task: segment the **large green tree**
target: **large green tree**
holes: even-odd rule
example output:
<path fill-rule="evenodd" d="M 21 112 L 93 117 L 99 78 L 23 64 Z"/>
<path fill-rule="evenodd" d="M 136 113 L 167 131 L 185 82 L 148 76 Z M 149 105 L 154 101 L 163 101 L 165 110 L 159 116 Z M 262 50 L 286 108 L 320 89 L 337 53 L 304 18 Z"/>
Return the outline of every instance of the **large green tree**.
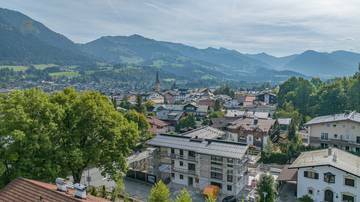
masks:
<path fill-rule="evenodd" d="M 20 176 L 29 178 L 49 181 L 54 179 L 58 175 L 65 174 L 66 170 L 55 160 L 54 154 L 56 147 L 52 141 L 52 137 L 59 131 L 58 122 L 61 121 L 62 113 L 56 104 L 51 102 L 47 94 L 40 90 L 36 89 L 15 91 L 0 97 L 0 172 L 0 186 L 4 185 L 13 179 Z"/>
<path fill-rule="evenodd" d="M 91 91 L 77 92 L 73 89 L 65 89 L 64 91 L 53 94 L 51 97 L 52 102 L 58 105 L 62 113 L 61 120 L 58 121 L 58 132 L 52 136 L 52 141 L 56 146 L 57 161 L 62 168 L 70 171 L 73 177 L 75 182 L 80 182 L 81 176 L 84 169 L 90 166 L 95 166 L 101 168 L 104 174 L 108 174 L 114 178 L 119 177 L 122 172 L 126 170 L 126 156 L 129 155 L 139 136 L 136 124 L 130 122 L 120 113 L 115 110 L 107 98 L 99 93 Z"/>

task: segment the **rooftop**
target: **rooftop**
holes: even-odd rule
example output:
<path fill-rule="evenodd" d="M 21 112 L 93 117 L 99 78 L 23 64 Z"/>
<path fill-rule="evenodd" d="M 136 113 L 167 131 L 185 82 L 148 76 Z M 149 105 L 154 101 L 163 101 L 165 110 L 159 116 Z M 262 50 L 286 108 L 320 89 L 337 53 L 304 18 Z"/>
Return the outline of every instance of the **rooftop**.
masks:
<path fill-rule="evenodd" d="M 257 112 L 249 111 L 233 110 L 228 110 L 226 114 L 225 113 L 225 117 L 240 117 L 244 116 L 249 117 L 255 117 L 259 118 L 266 119 L 270 117 L 270 114 L 267 112 Z"/>
<path fill-rule="evenodd" d="M 356 176 L 360 177 L 360 157 L 339 149 L 335 148 L 325 149 L 306 152 L 301 153 L 301 155 L 293 162 L 289 168 L 300 168 L 304 167 L 323 166 L 331 166 L 352 174 Z M 331 151 L 331 155 L 329 155 L 329 150 Z"/>
<path fill-rule="evenodd" d="M 227 127 L 230 129 L 238 129 L 240 128 L 244 130 L 250 130 L 259 129 L 264 132 L 269 132 L 272 127 L 275 124 L 276 120 L 272 119 L 264 119 L 246 118 L 242 118 L 234 121 Z M 255 125 L 255 120 L 257 120 L 257 122 Z"/>
<path fill-rule="evenodd" d="M 193 138 L 210 139 L 215 139 L 223 136 L 224 134 L 225 136 L 225 132 L 212 127 L 206 126 L 208 127 L 197 128 L 199 129 L 192 130 L 188 132 L 180 134 L 180 135 Z"/>
<path fill-rule="evenodd" d="M 357 111 L 353 111 L 349 113 L 346 113 L 330 115 L 316 117 L 311 120 L 304 125 L 310 125 L 324 123 L 334 122 L 341 121 L 345 121 L 347 120 L 356 122 L 360 123 L 360 113 L 355 112 Z"/>
<path fill-rule="evenodd" d="M 169 135 L 158 135 L 147 143 L 150 145 L 155 146 L 171 148 L 188 150 L 203 154 L 218 156 L 230 158 L 241 159 L 245 156 L 248 147 L 247 145 L 234 142 L 228 142 L 217 140 L 211 140 L 207 139 L 203 140 L 199 139 L 194 139 L 187 136 Z"/>
<path fill-rule="evenodd" d="M 63 192 L 57 191 L 57 187 L 55 184 L 51 184 L 29 179 L 21 178 L 17 178 L 8 184 L 7 186 L 0 190 L 0 201 L 25 201 L 29 202 L 48 201 L 67 202 L 71 201 L 76 202 L 105 202 L 109 200 L 89 195 L 88 194 L 86 199 L 80 199 L 74 197 L 74 190 L 69 190 L 69 192 Z"/>

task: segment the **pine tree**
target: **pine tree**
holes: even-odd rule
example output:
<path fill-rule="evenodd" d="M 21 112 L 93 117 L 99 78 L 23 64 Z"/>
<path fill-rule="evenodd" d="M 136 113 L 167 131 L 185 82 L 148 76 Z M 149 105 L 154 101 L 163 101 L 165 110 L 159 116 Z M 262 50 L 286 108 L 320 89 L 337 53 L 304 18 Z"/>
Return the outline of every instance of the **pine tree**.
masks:
<path fill-rule="evenodd" d="M 154 185 L 151 190 L 150 193 L 148 201 L 151 202 L 170 202 L 170 192 L 167 186 L 161 181 L 160 181 Z"/>
<path fill-rule="evenodd" d="M 187 191 L 184 187 L 176 198 L 175 202 L 192 202 L 192 199 L 188 191 Z"/>

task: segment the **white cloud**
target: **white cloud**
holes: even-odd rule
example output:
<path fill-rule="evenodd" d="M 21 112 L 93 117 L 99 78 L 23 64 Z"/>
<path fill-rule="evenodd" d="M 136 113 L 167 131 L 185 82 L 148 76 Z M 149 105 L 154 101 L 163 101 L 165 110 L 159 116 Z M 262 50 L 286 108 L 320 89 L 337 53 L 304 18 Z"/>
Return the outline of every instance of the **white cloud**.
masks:
<path fill-rule="evenodd" d="M 358 13 L 360 9 L 360 0 L 354 0 L 254 0 L 203 0 L 199 1 L 189 0 L 82 0 L 75 1 L 71 0 L 11 0 L 0 0 L 0 6 L 21 11 L 77 42 L 86 42 L 104 35 L 130 35 L 135 33 L 159 40 L 165 40 L 184 43 L 203 48 L 210 46 L 234 49 L 244 52 L 266 52 L 279 55 L 290 54 L 308 49 L 323 51 L 331 51 L 337 49 L 353 50 L 360 51 L 360 17 Z"/>

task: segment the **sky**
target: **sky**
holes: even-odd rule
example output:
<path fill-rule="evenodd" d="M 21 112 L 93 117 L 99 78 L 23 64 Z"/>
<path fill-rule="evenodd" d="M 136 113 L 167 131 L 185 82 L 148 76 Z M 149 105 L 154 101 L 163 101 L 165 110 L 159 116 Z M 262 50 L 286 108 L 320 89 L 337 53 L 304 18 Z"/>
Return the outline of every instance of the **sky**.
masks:
<path fill-rule="evenodd" d="M 257 53 L 264 52 L 278 56 L 288 55 L 302 52 L 306 50 L 314 50 L 326 52 L 337 50 L 344 50 L 360 52 L 360 0 L 0 0 L 0 7 L 16 10 L 21 12 L 36 20 L 41 22 L 51 29 L 66 36 L 75 42 L 82 43 L 91 41 L 102 36 L 115 35 L 126 35 L 139 34 L 152 39 L 182 43 L 200 48 L 213 47 L 217 48 L 222 47 L 236 50 L 243 53 Z"/>

